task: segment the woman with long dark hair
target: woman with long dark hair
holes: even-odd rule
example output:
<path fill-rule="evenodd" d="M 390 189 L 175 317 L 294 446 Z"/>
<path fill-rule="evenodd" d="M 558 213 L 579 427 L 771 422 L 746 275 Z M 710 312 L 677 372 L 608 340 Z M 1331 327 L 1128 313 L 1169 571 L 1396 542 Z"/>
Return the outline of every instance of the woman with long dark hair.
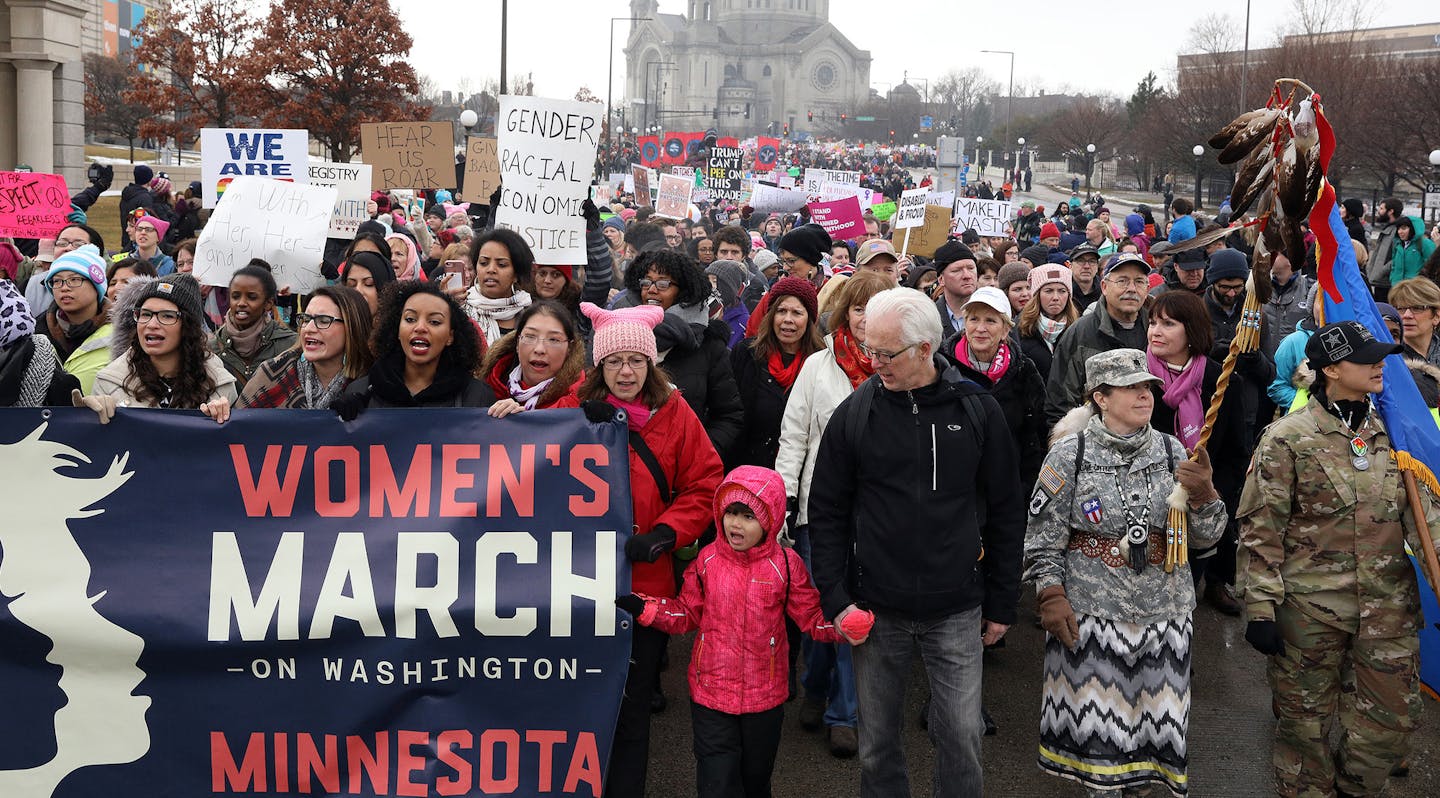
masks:
<path fill-rule="evenodd" d="M 541 299 L 531 303 L 516 319 L 516 329 L 487 349 L 479 374 L 494 394 L 494 402 L 489 409 L 489 415 L 498 418 L 521 412 L 552 407 L 584 377 L 585 345 L 576 322 L 565 307 L 553 300 Z"/>
<path fill-rule="evenodd" d="M 350 383 L 367 373 L 373 361 L 369 343 L 373 318 L 365 298 L 355 290 L 341 286 L 324 286 L 315 290 L 303 313 L 297 314 L 299 333 L 291 349 L 263 363 L 245 386 L 239 403 L 239 407 L 318 409 L 328 408 Z"/>
<path fill-rule="evenodd" d="M 744 409 L 745 422 L 733 459 L 733 465 L 752 465 L 773 469 L 780 442 L 781 424 L 788 398 L 804 363 L 810 355 L 825 347 L 819 329 L 818 306 L 815 288 L 810 281 L 786 276 L 769 290 L 770 301 L 756 336 L 742 342 L 731 352 L 731 365 Z"/>

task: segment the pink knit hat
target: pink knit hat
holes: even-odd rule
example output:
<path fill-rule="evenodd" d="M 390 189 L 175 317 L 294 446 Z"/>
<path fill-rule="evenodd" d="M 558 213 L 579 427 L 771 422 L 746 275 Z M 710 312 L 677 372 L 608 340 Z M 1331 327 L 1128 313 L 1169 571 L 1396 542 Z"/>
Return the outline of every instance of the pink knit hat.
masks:
<path fill-rule="evenodd" d="M 664 310 L 654 305 L 644 305 L 615 310 L 608 310 L 588 302 L 581 302 L 582 313 L 592 321 L 594 327 L 593 350 L 593 361 L 598 363 L 606 357 L 617 352 L 632 351 L 644 354 L 652 361 L 659 357 L 653 328 L 664 319 Z"/>
<path fill-rule="evenodd" d="M 1038 295 L 1041 288 L 1050 283 L 1062 285 L 1068 289 L 1072 287 L 1072 281 L 1073 273 L 1069 268 L 1058 264 L 1045 264 L 1029 270 L 1028 279 L 1033 296 Z"/>
<path fill-rule="evenodd" d="M 136 222 L 137 227 L 141 222 L 149 223 L 156 231 L 158 239 L 163 241 L 171 223 L 169 223 L 147 214 L 140 217 Z"/>

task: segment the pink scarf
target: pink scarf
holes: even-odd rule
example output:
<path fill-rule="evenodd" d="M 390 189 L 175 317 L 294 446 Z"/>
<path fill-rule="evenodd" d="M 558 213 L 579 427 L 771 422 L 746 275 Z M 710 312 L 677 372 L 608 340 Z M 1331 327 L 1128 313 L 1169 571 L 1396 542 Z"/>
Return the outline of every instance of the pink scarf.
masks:
<path fill-rule="evenodd" d="M 1175 434 L 1188 450 L 1192 450 L 1198 442 L 1204 422 L 1204 407 L 1201 390 L 1206 361 L 1204 357 L 1193 357 L 1178 372 L 1168 364 L 1147 351 L 1146 355 L 1149 372 L 1161 380 L 1163 388 L 1162 401 L 1175 412 Z"/>
<path fill-rule="evenodd" d="M 997 384 L 1007 371 L 1011 361 L 1011 354 L 1007 343 L 1001 341 L 996 353 L 984 373 L 993 385 Z M 980 371 L 971 361 L 968 345 L 962 336 L 955 346 L 955 356 L 958 361 L 973 370 Z"/>
<path fill-rule="evenodd" d="M 612 394 L 607 394 L 606 401 L 618 408 L 625 410 L 627 414 L 627 426 L 632 431 L 638 431 L 644 427 L 652 415 L 652 410 L 640 402 L 630 402 L 619 399 Z"/>

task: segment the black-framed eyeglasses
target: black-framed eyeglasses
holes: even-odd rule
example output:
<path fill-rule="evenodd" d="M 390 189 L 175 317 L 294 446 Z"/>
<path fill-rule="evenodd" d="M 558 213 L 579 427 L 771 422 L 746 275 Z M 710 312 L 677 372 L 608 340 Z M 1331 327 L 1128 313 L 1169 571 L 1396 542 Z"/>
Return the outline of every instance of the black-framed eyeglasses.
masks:
<path fill-rule="evenodd" d="M 52 289 L 57 289 L 61 287 L 72 288 L 76 288 L 91 281 L 84 277 L 71 275 L 72 276 L 58 276 L 53 278 L 49 281 Z"/>
<path fill-rule="evenodd" d="M 656 290 L 663 291 L 668 290 L 675 282 L 667 279 L 657 280 L 651 280 L 647 278 L 642 278 L 639 282 L 641 289 L 655 288 Z"/>
<path fill-rule="evenodd" d="M 888 352 L 877 350 L 860 343 L 860 348 L 863 353 L 876 364 L 885 364 L 890 362 L 918 344 L 913 343 L 893 352 Z"/>
<path fill-rule="evenodd" d="M 158 311 L 142 308 L 134 311 L 134 319 L 139 324 L 145 324 L 149 322 L 153 319 L 165 326 L 172 326 L 178 322 L 182 315 L 179 311 L 163 310 Z"/>
<path fill-rule="evenodd" d="M 319 331 L 327 329 L 334 323 L 343 323 L 343 319 L 339 317 L 325 314 L 316 314 L 300 313 L 295 316 L 298 325 L 302 327 L 313 321 Z"/>

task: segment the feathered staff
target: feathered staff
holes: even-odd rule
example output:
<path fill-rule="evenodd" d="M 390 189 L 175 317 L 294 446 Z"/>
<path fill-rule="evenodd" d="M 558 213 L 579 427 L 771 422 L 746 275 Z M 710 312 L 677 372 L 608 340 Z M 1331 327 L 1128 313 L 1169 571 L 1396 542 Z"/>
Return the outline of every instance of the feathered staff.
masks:
<path fill-rule="evenodd" d="M 1241 114 L 1207 142 L 1218 153 L 1217 160 L 1224 165 L 1240 163 L 1231 195 L 1232 214 L 1237 219 L 1254 206 L 1256 219 L 1248 223 L 1237 223 L 1178 244 L 1171 253 L 1206 246 L 1245 226 L 1258 225 L 1261 230 L 1254 249 L 1242 313 L 1209 404 L 1196 450 L 1206 446 L 1240 355 L 1257 350 L 1263 309 L 1272 293 L 1270 275 L 1275 257 L 1283 253 L 1297 268 L 1305 260 L 1304 224 L 1318 200 L 1330 152 L 1322 153 L 1318 123 L 1321 97 L 1298 79 L 1278 79 L 1265 107 Z M 1178 482 L 1168 499 L 1166 571 L 1188 561 L 1187 494 Z M 1295 102 L 1297 94 L 1303 90 L 1302 100 Z M 1329 275 L 1322 275 L 1322 286 Z"/>

